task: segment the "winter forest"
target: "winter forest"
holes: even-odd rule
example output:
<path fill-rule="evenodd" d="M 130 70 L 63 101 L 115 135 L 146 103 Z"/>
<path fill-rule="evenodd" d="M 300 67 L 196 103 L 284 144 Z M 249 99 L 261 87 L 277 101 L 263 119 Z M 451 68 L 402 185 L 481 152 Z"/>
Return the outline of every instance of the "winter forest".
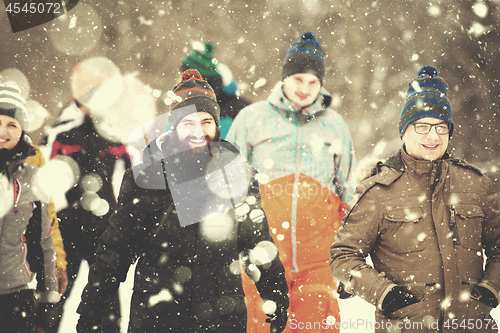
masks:
<path fill-rule="evenodd" d="M 414 1 L 324 1 L 320 0 L 192 1 L 187 0 L 131 2 L 82 0 L 67 14 L 45 24 L 13 34 L 5 13 L 1 14 L 1 71 L 4 76 L 21 75 L 33 112 L 37 114 L 37 126 L 29 133 L 35 143 L 39 142 L 45 127 L 54 123 L 62 109 L 71 98 L 70 77 L 72 67 L 78 62 L 93 56 L 104 56 L 114 62 L 122 74 L 129 74 L 141 82 L 142 91 L 149 93 L 138 103 L 128 94 L 127 109 L 133 105 L 147 114 L 163 114 L 166 110 L 165 95 L 176 83 L 181 58 L 192 49 L 194 42 L 211 41 L 216 45 L 215 57 L 230 68 L 243 96 L 253 102 L 266 98 L 274 84 L 280 79 L 281 62 L 290 44 L 297 40 L 302 32 L 309 30 L 314 32 L 326 53 L 327 76 L 323 85 L 334 97 L 334 107 L 346 120 L 351 130 L 358 159 L 371 155 L 385 157 L 400 147 L 397 124 L 408 83 L 423 64 L 434 65 L 450 87 L 449 96 L 457 128 L 451 141 L 453 155 L 481 167 L 500 189 L 497 178 L 499 144 L 497 107 L 500 102 L 498 63 L 500 59 L 500 38 L 499 31 L 500 3 L 496 1 L 454 1 L 450 0 Z M 120 109 L 109 121 L 129 131 L 135 116 Z"/>
<path fill-rule="evenodd" d="M 500 104 L 500 0 L 399 0 L 251 0 L 165 0 L 117 1 L 81 0 L 70 11 L 56 19 L 24 31 L 13 33 L 6 12 L 0 11 L 0 75 L 19 83 L 27 100 L 30 114 L 30 138 L 39 145 L 49 127 L 56 123 L 62 109 L 72 100 L 71 73 L 74 65 L 90 57 L 100 56 L 111 60 L 120 74 L 122 91 L 117 92 L 116 103 L 103 113 L 110 127 L 110 135 L 118 136 L 125 144 L 131 132 L 143 122 L 168 112 L 167 93 L 178 81 L 181 58 L 201 42 L 211 41 L 215 46 L 215 58 L 230 68 L 240 95 L 253 102 L 267 98 L 274 84 L 281 79 L 281 65 L 286 52 L 304 31 L 312 31 L 325 51 L 327 74 L 323 85 L 333 96 L 333 108 L 345 118 L 351 132 L 358 162 L 367 157 L 385 158 L 401 147 L 401 141 L 398 134 L 398 123 L 409 80 L 413 79 L 422 65 L 433 65 L 448 84 L 455 129 L 450 144 L 452 155 L 480 167 L 490 178 L 500 195 L 499 164 L 500 142 L 498 108 Z M 371 313 L 373 309 L 360 300 L 348 300 L 341 304 L 341 308 Z M 357 318 L 355 313 L 346 314 L 346 318 Z"/>

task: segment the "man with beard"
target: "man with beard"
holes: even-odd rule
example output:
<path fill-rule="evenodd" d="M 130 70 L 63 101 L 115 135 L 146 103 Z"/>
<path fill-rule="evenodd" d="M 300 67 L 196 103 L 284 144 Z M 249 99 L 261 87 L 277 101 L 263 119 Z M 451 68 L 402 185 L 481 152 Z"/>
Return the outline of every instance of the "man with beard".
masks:
<path fill-rule="evenodd" d="M 168 118 L 172 130 L 153 140 L 144 151 L 143 162 L 125 173 L 117 206 L 109 221 L 110 226 L 99 239 L 96 264 L 90 266 L 89 281 L 83 292 L 78 311 L 80 317 L 77 327 L 77 332 L 98 332 L 107 304 L 125 278 L 130 265 L 138 259 L 135 276 L 128 332 L 246 332 L 246 309 L 241 281 L 240 256 L 251 275 L 267 307 L 271 332 L 283 332 L 287 322 L 288 290 L 283 267 L 269 232 L 269 227 L 265 215 L 260 206 L 260 194 L 254 171 L 246 165 L 235 147 L 219 138 L 218 126 L 220 111 L 213 90 L 195 69 L 183 73 L 182 81 L 172 90 L 173 101 Z"/>

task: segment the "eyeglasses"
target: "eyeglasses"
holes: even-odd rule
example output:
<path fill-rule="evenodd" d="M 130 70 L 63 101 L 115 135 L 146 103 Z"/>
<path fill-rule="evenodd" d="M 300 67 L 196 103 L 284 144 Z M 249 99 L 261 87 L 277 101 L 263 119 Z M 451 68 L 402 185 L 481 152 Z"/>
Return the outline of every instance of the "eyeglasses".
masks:
<path fill-rule="evenodd" d="M 416 133 L 419 134 L 427 134 L 431 131 L 432 127 L 435 127 L 436 133 L 440 135 L 448 134 L 450 131 L 450 127 L 449 123 L 440 123 L 436 124 L 422 123 L 413 123 L 410 125 L 413 125 Z"/>

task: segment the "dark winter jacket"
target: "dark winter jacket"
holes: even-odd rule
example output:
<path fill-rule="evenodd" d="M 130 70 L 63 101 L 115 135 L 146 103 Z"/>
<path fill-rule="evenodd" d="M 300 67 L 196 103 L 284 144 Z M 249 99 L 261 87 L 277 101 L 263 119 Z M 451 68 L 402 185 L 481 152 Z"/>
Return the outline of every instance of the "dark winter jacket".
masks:
<path fill-rule="evenodd" d="M 127 152 L 126 146 L 119 142 L 114 141 L 102 131 L 98 131 L 94 123 L 95 119 L 85 114 L 73 103 L 64 110 L 59 123 L 49 131 L 46 144 L 51 148 L 50 159 L 59 158 L 68 163 L 75 174 L 75 184 L 66 193 L 67 206 L 58 212 L 58 218 L 60 218 L 60 226 L 66 250 L 72 252 L 79 251 L 87 257 L 91 257 L 96 247 L 98 238 L 107 227 L 107 222 L 116 203 L 112 181 L 117 161 L 122 160 L 125 168 L 130 168 L 130 159 Z M 97 206 L 95 202 L 101 202 Z"/>
<path fill-rule="evenodd" d="M 378 163 L 372 176 L 367 178 L 358 185 L 355 198 L 349 205 L 341 228 L 330 249 L 330 269 L 333 276 L 346 285 L 346 291 L 361 297 L 376 307 L 376 322 L 390 321 L 395 328 L 405 320 L 425 325 L 420 327 L 408 325 L 401 332 L 435 332 L 438 327 L 445 332 L 490 332 L 493 325 L 490 321 L 489 330 L 485 330 L 489 312 L 493 308 L 470 297 L 474 286 L 482 287 L 497 297 L 500 290 L 500 216 L 497 196 L 490 180 L 476 168 L 462 161 L 451 158 L 446 154 L 440 161 L 414 160 L 403 150 L 383 163 Z M 384 316 L 381 309 L 385 296 L 395 285 L 404 286 L 420 301 Z M 373 268 L 364 261 L 369 254 L 373 262 Z M 483 268 L 483 249 L 486 256 L 486 268 Z M 498 300 L 492 299 L 492 305 Z"/>
<path fill-rule="evenodd" d="M 260 208 L 260 197 L 258 185 L 249 169 L 233 166 L 243 164 L 240 154 L 234 146 L 224 141 L 212 144 L 212 167 L 205 168 L 184 166 L 177 163 L 178 157 L 165 152 L 169 149 L 169 132 L 148 145 L 145 150 L 143 163 L 127 171 L 123 179 L 117 206 L 110 219 L 110 226 L 100 238 L 97 263 L 90 268 L 89 282 L 85 288 L 78 311 L 84 320 L 90 316 L 101 313 L 106 307 L 105 301 L 115 293 L 120 282 L 124 281 L 130 265 L 138 258 L 131 309 L 130 330 L 134 332 L 148 332 L 153 323 L 158 331 L 187 332 L 246 332 L 246 312 L 240 274 L 240 254 L 259 257 L 260 278 L 256 284 L 264 299 L 273 300 L 281 307 L 288 308 L 287 286 L 283 268 L 269 232 L 269 228 L 264 213 Z M 190 205 L 179 205 L 179 200 L 191 200 Z M 203 218 L 205 212 L 204 207 L 213 218 Z"/>
<path fill-rule="evenodd" d="M 228 95 L 222 92 L 218 95 L 217 93 L 218 103 L 220 106 L 220 113 L 221 117 L 219 121 L 220 138 L 225 139 L 234 120 L 237 114 L 245 107 L 251 104 L 251 102 L 242 97 L 234 95 Z"/>
<path fill-rule="evenodd" d="M 6 151 L 2 149 L 0 160 L 0 265 L 1 269 L 0 280 L 0 294 L 7 294 L 30 288 L 29 283 L 33 281 L 36 272 L 37 290 L 40 296 L 40 302 L 49 303 L 56 303 L 59 299 L 55 259 L 55 252 L 51 232 L 51 227 L 48 215 L 48 196 L 39 185 L 36 176 L 38 168 L 25 162 L 29 152 L 23 151 L 16 154 L 7 161 L 3 161 Z"/>

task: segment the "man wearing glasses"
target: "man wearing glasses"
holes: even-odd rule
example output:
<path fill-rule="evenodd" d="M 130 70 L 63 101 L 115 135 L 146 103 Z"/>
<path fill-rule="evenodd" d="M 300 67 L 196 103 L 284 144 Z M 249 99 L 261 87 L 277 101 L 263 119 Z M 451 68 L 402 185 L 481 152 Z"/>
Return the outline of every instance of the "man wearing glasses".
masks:
<path fill-rule="evenodd" d="M 500 284 L 500 215 L 497 196 L 490 180 L 477 168 L 467 163 L 450 157 L 447 150 L 454 127 L 447 86 L 434 67 L 424 65 L 418 73 L 418 77 L 410 81 L 399 124 L 399 132 L 404 143 L 402 149 L 384 162 L 378 162 L 371 175 L 357 186 L 355 197 L 348 206 L 342 225 L 330 249 L 330 270 L 332 275 L 344 284 L 346 292 L 359 296 L 375 306 L 375 322 L 370 325 L 378 332 L 498 332 L 498 327 L 488 313 L 498 305 Z M 373 267 L 365 262 L 367 255 L 371 256 Z"/>

